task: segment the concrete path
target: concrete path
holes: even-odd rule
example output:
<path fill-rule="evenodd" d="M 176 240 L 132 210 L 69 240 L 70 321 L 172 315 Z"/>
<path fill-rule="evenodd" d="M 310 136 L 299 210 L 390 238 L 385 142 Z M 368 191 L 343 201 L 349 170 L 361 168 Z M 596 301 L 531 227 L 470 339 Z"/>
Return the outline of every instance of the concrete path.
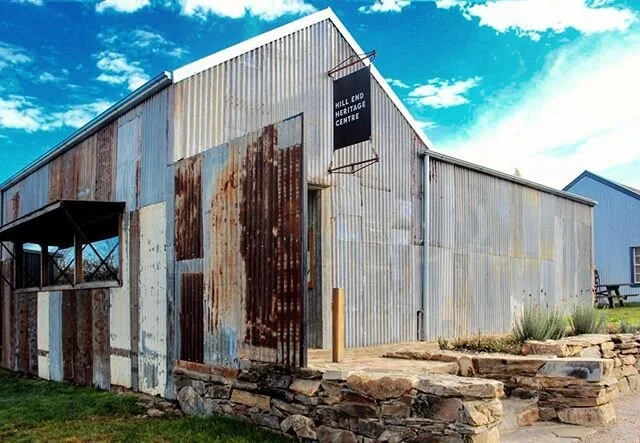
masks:
<path fill-rule="evenodd" d="M 617 421 L 615 425 L 600 430 L 585 440 L 589 443 L 603 443 L 607 442 L 620 443 L 640 443 L 640 396 L 637 392 L 620 396 L 614 400 L 614 406 L 616 411 Z"/>

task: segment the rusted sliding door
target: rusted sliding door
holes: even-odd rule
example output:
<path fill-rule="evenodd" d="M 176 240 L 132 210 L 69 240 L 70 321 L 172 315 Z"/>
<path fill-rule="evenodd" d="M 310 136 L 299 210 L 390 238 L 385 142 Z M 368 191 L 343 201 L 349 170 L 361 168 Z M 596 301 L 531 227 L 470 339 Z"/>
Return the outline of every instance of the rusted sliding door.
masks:
<path fill-rule="evenodd" d="M 249 134 L 226 144 L 204 152 L 202 162 L 205 308 L 204 359 L 206 363 L 235 366 L 240 358 L 280 363 L 291 366 L 306 365 L 306 344 L 303 323 L 306 285 L 303 276 L 306 257 L 303 253 L 306 239 L 304 235 L 306 193 L 302 141 L 302 119 L 301 115 Z"/>

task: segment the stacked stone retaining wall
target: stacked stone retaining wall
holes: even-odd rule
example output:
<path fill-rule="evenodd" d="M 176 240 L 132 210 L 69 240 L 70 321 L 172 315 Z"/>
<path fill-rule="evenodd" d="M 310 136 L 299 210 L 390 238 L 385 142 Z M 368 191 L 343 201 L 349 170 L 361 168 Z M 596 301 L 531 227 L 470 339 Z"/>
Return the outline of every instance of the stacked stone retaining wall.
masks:
<path fill-rule="evenodd" d="M 270 364 L 244 362 L 240 370 L 178 361 L 174 370 L 178 401 L 184 413 L 191 415 L 210 415 L 216 413 L 241 417 L 259 426 L 289 435 L 301 441 L 335 442 L 412 441 L 447 442 L 499 442 L 498 428 L 502 415 L 503 384 L 499 381 L 444 375 L 409 376 L 396 374 L 332 371 L 321 372 L 307 369 L 291 369 Z"/>

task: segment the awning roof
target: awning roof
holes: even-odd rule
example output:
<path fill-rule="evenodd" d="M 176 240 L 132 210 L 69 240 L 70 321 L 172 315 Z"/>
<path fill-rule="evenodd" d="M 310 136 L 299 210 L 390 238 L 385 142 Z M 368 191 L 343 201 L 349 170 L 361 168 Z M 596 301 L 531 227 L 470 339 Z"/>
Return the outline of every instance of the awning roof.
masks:
<path fill-rule="evenodd" d="M 66 248 L 74 245 L 74 235 L 78 226 L 89 242 L 118 236 L 120 232 L 119 217 L 125 206 L 125 202 L 84 201 L 80 200 L 59 200 L 0 227 L 0 241 L 9 241 L 19 243 L 30 243 L 41 244 Z"/>

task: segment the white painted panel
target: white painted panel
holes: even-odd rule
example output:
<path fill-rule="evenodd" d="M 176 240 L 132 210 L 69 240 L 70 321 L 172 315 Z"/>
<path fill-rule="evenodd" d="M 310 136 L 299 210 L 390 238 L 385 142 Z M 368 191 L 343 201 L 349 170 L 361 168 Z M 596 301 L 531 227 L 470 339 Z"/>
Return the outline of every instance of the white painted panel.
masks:
<path fill-rule="evenodd" d="M 122 282 L 122 286 L 110 290 L 110 313 L 109 317 L 110 325 L 110 348 L 112 353 L 110 358 L 111 362 L 111 384 L 127 387 L 131 387 L 131 362 L 130 358 L 122 356 L 122 351 L 131 351 L 130 295 L 129 249 L 129 218 L 124 216 L 124 222 L 122 239 L 121 244 L 123 261 L 121 269 Z M 123 363 L 124 359 L 129 363 Z"/>
<path fill-rule="evenodd" d="M 49 352 L 49 292 L 39 292 L 37 298 L 37 346 L 38 350 Z M 38 377 L 49 380 L 50 378 L 49 357 L 38 355 Z"/>
<path fill-rule="evenodd" d="M 140 209 L 140 248 L 139 271 L 139 322 L 140 326 L 139 343 L 139 387 L 141 391 L 153 395 L 164 395 L 167 377 L 166 363 L 167 341 L 166 257 L 165 245 L 166 241 L 166 203 L 161 203 L 150 205 Z"/>

